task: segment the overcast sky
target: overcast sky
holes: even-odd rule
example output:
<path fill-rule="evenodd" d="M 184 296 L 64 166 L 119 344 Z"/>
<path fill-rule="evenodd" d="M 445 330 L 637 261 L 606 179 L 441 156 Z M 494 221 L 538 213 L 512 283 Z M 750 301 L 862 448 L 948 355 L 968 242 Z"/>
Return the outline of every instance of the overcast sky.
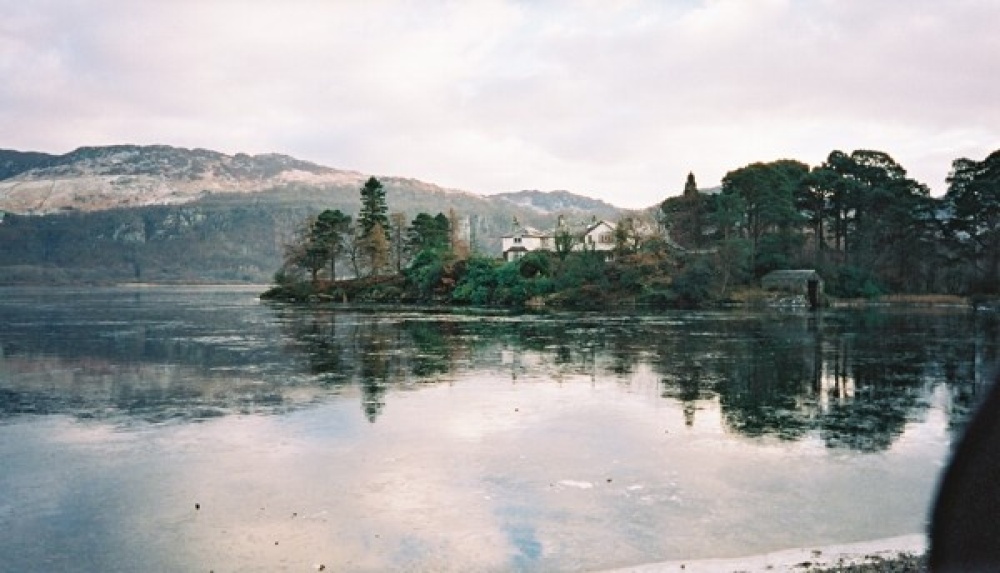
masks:
<path fill-rule="evenodd" d="M 647 206 L 679 193 L 690 170 L 702 187 L 717 185 L 726 172 L 754 162 L 790 158 L 817 165 L 833 150 L 875 149 L 888 152 L 916 178 L 941 194 L 953 158 L 982 159 L 1000 146 L 1000 0 L 704 0 L 633 2 L 423 1 L 0 0 L 0 148 L 64 153 L 81 146 L 126 143 L 203 147 L 229 153 L 283 153 L 329 166 L 378 175 L 403 176 L 477 193 L 564 189 L 630 207 Z"/>

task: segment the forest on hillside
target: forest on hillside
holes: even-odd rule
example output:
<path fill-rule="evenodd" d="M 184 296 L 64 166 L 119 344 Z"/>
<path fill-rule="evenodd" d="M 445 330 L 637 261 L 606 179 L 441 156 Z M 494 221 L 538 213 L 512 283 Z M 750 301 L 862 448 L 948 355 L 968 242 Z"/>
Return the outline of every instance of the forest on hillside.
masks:
<path fill-rule="evenodd" d="M 276 287 L 265 295 L 272 298 L 402 302 L 427 302 L 518 306 L 540 302 L 549 306 L 596 307 L 626 301 L 661 306 L 692 306 L 738 298 L 742 291 L 755 288 L 762 276 L 773 270 L 810 268 L 820 272 L 830 296 L 852 298 L 901 293 L 916 294 L 1000 295 L 1000 149 L 982 160 L 962 158 L 953 161 L 945 196 L 936 198 L 886 152 L 859 149 L 850 153 L 833 150 L 822 165 L 811 167 L 794 159 L 750 164 L 726 173 L 719 193 L 699 193 L 694 174 L 689 174 L 682 194 L 665 199 L 650 217 L 629 216 L 614 222 L 613 249 L 604 253 L 586 245 L 580 230 L 562 226 L 554 232 L 554 249 L 533 251 L 511 261 L 474 253 L 458 231 L 457 213 L 421 214 L 411 221 L 390 216 L 381 183 L 373 177 L 360 190 L 361 206 L 356 219 L 336 209 L 307 220 L 285 250 L 284 265 L 275 275 Z"/>

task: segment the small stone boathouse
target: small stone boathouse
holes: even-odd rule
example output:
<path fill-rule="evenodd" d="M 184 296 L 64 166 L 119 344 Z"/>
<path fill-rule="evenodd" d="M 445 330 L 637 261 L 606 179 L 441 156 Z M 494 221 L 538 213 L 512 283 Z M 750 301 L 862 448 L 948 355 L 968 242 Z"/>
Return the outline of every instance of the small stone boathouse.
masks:
<path fill-rule="evenodd" d="M 761 286 L 764 290 L 785 293 L 792 295 L 801 295 L 805 303 L 812 308 L 816 308 L 821 305 L 823 298 L 823 280 L 815 270 L 806 269 L 802 270 L 780 270 L 769 273 L 761 279 Z"/>

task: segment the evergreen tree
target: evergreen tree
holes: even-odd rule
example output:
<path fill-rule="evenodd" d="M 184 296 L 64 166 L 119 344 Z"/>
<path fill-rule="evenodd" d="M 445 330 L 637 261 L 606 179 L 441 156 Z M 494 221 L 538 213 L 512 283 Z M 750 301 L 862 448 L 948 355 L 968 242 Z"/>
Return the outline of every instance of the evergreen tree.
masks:
<path fill-rule="evenodd" d="M 844 236 L 845 269 L 865 277 L 872 277 L 884 287 L 912 291 L 915 285 L 927 284 L 927 273 L 933 271 L 933 239 L 937 224 L 934 216 L 935 204 L 926 186 L 907 177 L 905 169 L 886 153 L 872 150 L 857 150 L 848 155 L 835 150 L 824 166 L 842 180 L 834 186 L 839 190 L 836 202 L 839 230 Z"/>
<path fill-rule="evenodd" d="M 314 232 L 316 221 L 311 219 L 304 222 L 302 226 L 297 230 L 295 239 L 284 246 L 284 267 L 281 274 L 287 274 L 290 269 L 303 269 L 309 272 L 312 284 L 318 281 L 318 274 L 327 263 L 326 251 L 323 245 L 317 241 Z"/>
<path fill-rule="evenodd" d="M 357 240 L 357 246 L 364 263 L 370 276 L 377 275 L 390 266 L 391 249 L 388 232 L 391 228 L 384 188 L 379 180 L 371 176 L 360 190 L 361 206 L 358 217 L 359 229 L 359 236 Z M 356 261 L 355 266 L 359 266 Z"/>
<path fill-rule="evenodd" d="M 957 252 L 970 269 L 973 276 L 972 290 L 995 293 L 999 291 L 1000 277 L 1000 150 L 996 150 L 983 161 L 962 158 L 954 161 L 952 170 L 947 180 L 950 186 L 944 199 L 950 212 L 948 224 Z"/>
<path fill-rule="evenodd" d="M 804 184 L 809 171 L 809 166 L 794 160 L 780 160 L 768 163 L 755 163 L 727 173 L 723 180 L 723 195 L 739 195 L 744 204 L 746 235 L 751 245 L 751 263 L 754 271 L 758 276 L 777 268 L 786 268 L 800 242 L 802 217 L 796 209 L 794 198 Z"/>
<path fill-rule="evenodd" d="M 344 253 L 345 236 L 349 231 L 351 217 L 338 210 L 328 210 L 322 212 L 312 225 L 310 233 L 310 242 L 315 245 L 321 256 L 329 265 L 331 280 L 336 280 L 336 261 Z"/>
<path fill-rule="evenodd" d="M 378 224 L 384 232 L 391 227 L 388 218 L 388 207 L 386 202 L 385 191 L 380 181 L 374 177 L 370 177 L 360 190 L 361 208 L 358 217 L 363 237 L 368 237 L 374 227 Z"/>
<path fill-rule="evenodd" d="M 671 240 L 683 246 L 696 249 L 703 247 L 706 241 L 705 233 L 706 227 L 706 199 L 698 190 L 693 173 L 689 172 L 684 187 L 682 195 L 668 198 L 661 203 L 659 217 Z"/>
<path fill-rule="evenodd" d="M 424 250 L 432 250 L 443 251 L 448 248 L 450 233 L 450 223 L 447 217 L 440 213 L 436 216 L 432 216 L 426 213 L 419 213 L 412 222 L 407 232 L 407 242 L 409 251 L 415 255 Z"/>
<path fill-rule="evenodd" d="M 832 212 L 833 201 L 837 187 L 838 178 L 836 174 L 824 167 L 814 167 L 807 176 L 795 197 L 795 204 L 810 230 L 812 246 L 814 251 L 816 263 L 823 263 L 823 255 L 827 248 L 827 233 L 835 224 L 827 225 L 827 220 Z"/>
<path fill-rule="evenodd" d="M 684 186 L 683 195 L 686 196 L 694 196 L 698 194 L 698 189 L 693 172 L 689 172 Z"/>

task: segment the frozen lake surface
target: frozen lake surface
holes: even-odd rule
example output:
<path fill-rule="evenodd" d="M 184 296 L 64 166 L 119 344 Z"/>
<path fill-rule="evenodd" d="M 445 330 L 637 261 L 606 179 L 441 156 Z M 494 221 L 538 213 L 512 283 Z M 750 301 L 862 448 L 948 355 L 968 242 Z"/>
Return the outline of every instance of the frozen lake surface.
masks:
<path fill-rule="evenodd" d="M 676 312 L 652 315 L 559 314 L 540 316 L 486 316 L 412 311 L 392 313 L 262 304 L 255 288 L 145 288 L 0 290 L 0 554 L 10 571 L 269 571 L 284 570 L 583 571 L 671 560 L 737 557 L 806 546 L 850 543 L 923 533 L 939 474 L 971 408 L 986 389 L 1000 341 L 996 317 L 959 310 L 780 312 Z"/>

